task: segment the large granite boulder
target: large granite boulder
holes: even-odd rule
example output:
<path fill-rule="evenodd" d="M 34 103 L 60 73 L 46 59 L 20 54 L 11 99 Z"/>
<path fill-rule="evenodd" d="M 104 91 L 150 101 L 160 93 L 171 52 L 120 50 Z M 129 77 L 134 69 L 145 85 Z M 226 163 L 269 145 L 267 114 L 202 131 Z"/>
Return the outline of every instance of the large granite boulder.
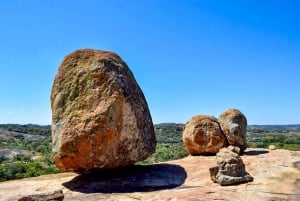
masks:
<path fill-rule="evenodd" d="M 193 155 L 208 154 L 213 154 L 218 152 L 220 148 L 226 146 L 227 140 L 222 132 L 218 122 L 216 118 L 211 116 L 203 115 L 198 115 L 191 118 L 185 125 L 182 138 L 184 143 L 185 147 L 189 153 Z"/>
<path fill-rule="evenodd" d="M 253 181 L 253 177 L 252 177 L 246 172 L 244 163 L 239 155 L 239 151 L 240 151 L 238 147 L 229 146 L 228 148 L 223 148 L 216 154 L 217 166 L 209 168 L 210 172 L 211 180 L 214 182 L 218 183 L 223 186 L 226 185 L 231 185 Z"/>
<path fill-rule="evenodd" d="M 244 114 L 238 110 L 236 109 L 229 109 L 221 114 L 218 119 L 219 122 L 222 130 L 226 137 L 228 141 L 229 145 L 236 146 L 238 146 L 241 150 L 242 153 L 247 147 L 246 139 L 247 121 L 247 120 Z"/>
<path fill-rule="evenodd" d="M 96 169 L 103 169 L 129 166 L 150 156 L 155 150 L 156 142 L 153 124 L 145 98 L 132 73 L 124 61 L 116 54 L 112 52 L 87 49 L 80 49 L 66 56 L 59 68 L 52 87 L 51 97 L 52 119 L 53 155 L 54 162 L 59 169 L 65 171 L 72 171 L 82 173 L 90 172 Z"/>

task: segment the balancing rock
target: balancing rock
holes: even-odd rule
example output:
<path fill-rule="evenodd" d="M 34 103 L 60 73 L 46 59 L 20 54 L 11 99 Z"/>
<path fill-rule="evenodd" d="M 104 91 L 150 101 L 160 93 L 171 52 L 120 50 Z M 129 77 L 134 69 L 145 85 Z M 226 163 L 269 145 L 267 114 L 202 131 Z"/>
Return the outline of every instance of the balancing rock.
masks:
<path fill-rule="evenodd" d="M 94 170 L 129 166 L 148 157 L 155 151 L 156 141 L 153 124 L 146 100 L 132 73 L 125 62 L 116 54 L 112 52 L 89 49 L 80 49 L 66 56 L 59 68 L 52 87 L 51 96 L 52 120 L 53 154 L 53 158 L 56 165 L 61 171 L 72 171 L 80 173 L 87 173 Z"/>

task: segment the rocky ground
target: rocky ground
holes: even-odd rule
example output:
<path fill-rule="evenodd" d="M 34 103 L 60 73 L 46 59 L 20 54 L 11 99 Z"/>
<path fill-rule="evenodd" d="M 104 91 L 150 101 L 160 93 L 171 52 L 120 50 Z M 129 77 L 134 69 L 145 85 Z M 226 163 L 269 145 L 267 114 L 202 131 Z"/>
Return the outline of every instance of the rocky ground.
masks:
<path fill-rule="evenodd" d="M 6 158 L 12 158 L 16 156 L 23 156 L 32 157 L 33 155 L 33 153 L 27 150 L 10 149 L 9 149 L 1 149 L 0 152 L 0 156 L 4 156 Z"/>
<path fill-rule="evenodd" d="M 41 139 L 45 138 L 46 136 L 39 135 L 35 135 L 31 134 L 23 133 L 18 132 L 10 131 L 3 129 L 0 128 L 0 138 L 6 139 L 11 138 L 22 138 L 34 140 Z"/>
<path fill-rule="evenodd" d="M 81 176 L 74 173 L 63 173 L 0 183 L 0 200 L 17 200 L 26 195 L 31 195 L 52 193 L 57 190 L 62 190 L 65 196 L 64 200 L 80 201 L 87 200 L 107 200 L 111 201 L 116 200 L 168 200 L 175 201 L 179 200 L 204 201 L 216 200 L 239 201 L 283 201 L 287 200 L 292 201 L 296 201 L 300 200 L 300 152 L 298 151 L 255 149 L 247 149 L 242 158 L 246 166 L 246 170 L 254 177 L 254 181 L 252 182 L 239 185 L 222 187 L 210 180 L 209 172 L 208 168 L 216 165 L 215 156 L 191 156 L 178 160 L 146 166 L 136 166 L 125 169 L 99 173 L 97 175 Z"/>

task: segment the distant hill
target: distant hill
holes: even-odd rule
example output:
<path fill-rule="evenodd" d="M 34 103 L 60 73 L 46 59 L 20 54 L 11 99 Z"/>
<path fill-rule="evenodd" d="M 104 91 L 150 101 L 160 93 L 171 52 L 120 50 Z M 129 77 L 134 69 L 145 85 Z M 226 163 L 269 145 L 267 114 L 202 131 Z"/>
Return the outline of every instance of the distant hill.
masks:
<path fill-rule="evenodd" d="M 296 131 L 300 132 L 300 124 L 289 124 L 285 125 L 248 125 L 247 128 L 249 130 L 257 129 L 271 132 L 276 131 Z M 156 132 L 167 131 L 167 130 L 172 131 L 176 130 L 177 131 L 183 131 L 184 124 L 180 123 L 159 123 L 161 124 L 156 124 L 154 125 L 155 129 Z"/>
<path fill-rule="evenodd" d="M 155 132 L 159 132 L 160 133 L 164 131 L 174 131 L 176 132 L 183 131 L 184 124 L 178 123 L 161 123 L 159 124 L 155 124 L 154 127 L 155 128 Z"/>
<path fill-rule="evenodd" d="M 17 124 L 0 124 L 0 129 L 4 130 L 9 131 L 26 134 L 39 135 L 50 136 L 51 134 L 51 126 L 49 125 L 45 125 L 27 124 L 23 125 Z"/>
<path fill-rule="evenodd" d="M 23 125 L 17 124 L 0 124 L 0 130 L 1 128 L 4 130 L 22 133 L 37 135 L 43 135 L 50 136 L 51 134 L 51 126 L 49 125 L 45 125 L 27 124 Z M 299 131 L 300 133 L 300 124 L 289 124 L 285 125 L 248 125 L 248 130 L 258 129 L 268 131 Z M 183 131 L 183 128 L 185 124 L 181 123 L 158 123 L 160 124 L 155 124 L 154 127 L 156 132 L 171 131 L 179 132 Z"/>
<path fill-rule="evenodd" d="M 289 125 L 250 125 L 248 126 L 248 130 L 251 129 L 259 129 L 269 131 L 300 131 L 300 124 L 291 124 Z"/>

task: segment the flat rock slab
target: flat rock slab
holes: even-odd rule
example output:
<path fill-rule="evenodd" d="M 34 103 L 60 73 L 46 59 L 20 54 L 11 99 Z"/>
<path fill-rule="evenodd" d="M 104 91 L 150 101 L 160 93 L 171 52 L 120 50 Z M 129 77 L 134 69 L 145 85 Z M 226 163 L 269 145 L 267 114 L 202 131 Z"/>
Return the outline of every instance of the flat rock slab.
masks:
<path fill-rule="evenodd" d="M 97 177 L 84 177 L 74 173 L 67 173 L 55 174 L 0 183 L 0 201 L 17 200 L 26 195 L 40 194 L 62 189 L 65 196 L 64 200 L 71 201 L 98 200 L 118 201 L 129 200 L 171 200 L 173 201 L 190 200 L 211 201 L 209 200 L 254 201 L 287 200 L 292 201 L 300 200 L 300 151 L 274 150 L 270 151 L 265 149 L 246 149 L 244 155 L 241 156 L 245 164 L 247 172 L 254 177 L 254 181 L 249 183 L 233 186 L 227 186 L 223 187 L 211 181 L 208 168 L 215 165 L 215 156 L 189 156 L 185 158 L 165 163 L 142 167 L 137 165 L 135 168 L 104 175 L 99 174 Z M 124 188 L 127 184 L 129 189 L 118 187 L 117 182 Z"/>
<path fill-rule="evenodd" d="M 148 192 L 158 190 L 175 188 L 183 184 L 187 176 L 185 170 L 181 166 L 173 164 L 155 164 L 153 165 L 138 165 L 130 167 L 119 169 L 107 170 L 87 175 L 80 175 L 76 177 L 70 181 L 63 183 L 63 186 L 73 191 L 84 193 L 123 193 L 144 192 Z"/>

